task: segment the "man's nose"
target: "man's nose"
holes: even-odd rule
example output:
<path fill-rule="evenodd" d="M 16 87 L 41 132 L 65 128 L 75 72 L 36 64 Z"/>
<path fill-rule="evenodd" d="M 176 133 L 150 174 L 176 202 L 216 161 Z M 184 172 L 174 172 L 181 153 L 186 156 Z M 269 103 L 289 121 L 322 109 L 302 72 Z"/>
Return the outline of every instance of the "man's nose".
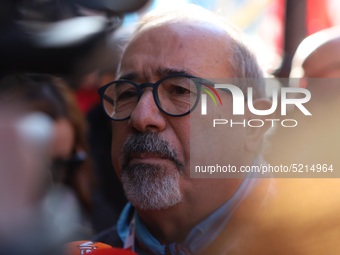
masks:
<path fill-rule="evenodd" d="M 164 129 L 166 124 L 166 120 L 164 115 L 157 106 L 155 101 L 151 90 L 146 89 L 142 95 L 139 101 L 131 115 L 129 122 L 131 126 L 141 132 L 144 132 L 152 130 L 155 131 L 160 131 Z"/>

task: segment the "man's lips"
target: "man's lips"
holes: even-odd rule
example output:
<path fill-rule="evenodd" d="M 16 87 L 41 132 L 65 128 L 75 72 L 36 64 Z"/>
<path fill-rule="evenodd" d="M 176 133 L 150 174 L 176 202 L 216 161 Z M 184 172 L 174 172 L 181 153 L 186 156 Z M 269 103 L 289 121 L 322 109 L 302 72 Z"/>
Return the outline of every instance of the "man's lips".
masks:
<path fill-rule="evenodd" d="M 132 153 L 129 157 L 128 161 L 129 163 L 139 161 L 154 161 L 165 160 L 169 160 L 166 156 L 156 153 L 149 153 L 146 152 L 142 153 Z"/>

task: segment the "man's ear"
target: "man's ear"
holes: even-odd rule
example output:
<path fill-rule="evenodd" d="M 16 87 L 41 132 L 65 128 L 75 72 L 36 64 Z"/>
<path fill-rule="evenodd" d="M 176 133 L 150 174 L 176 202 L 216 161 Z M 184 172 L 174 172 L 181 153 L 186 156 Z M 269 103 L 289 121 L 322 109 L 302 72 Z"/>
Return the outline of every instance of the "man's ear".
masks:
<path fill-rule="evenodd" d="M 246 137 L 244 146 L 246 151 L 251 151 L 255 152 L 259 149 L 263 140 L 264 133 L 272 126 L 272 121 L 266 121 L 266 119 L 274 119 L 275 113 L 268 115 L 256 115 L 249 111 L 248 107 L 246 107 L 245 115 L 247 123 L 246 128 Z M 254 108 L 258 110 L 266 110 L 271 108 L 272 104 L 271 100 L 267 99 L 255 99 L 253 103 Z"/>

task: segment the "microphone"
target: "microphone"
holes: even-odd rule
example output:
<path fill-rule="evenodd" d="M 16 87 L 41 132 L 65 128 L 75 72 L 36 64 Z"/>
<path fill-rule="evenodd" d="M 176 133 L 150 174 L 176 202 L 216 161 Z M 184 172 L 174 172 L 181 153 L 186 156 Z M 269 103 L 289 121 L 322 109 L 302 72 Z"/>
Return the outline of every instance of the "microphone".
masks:
<path fill-rule="evenodd" d="M 78 241 L 70 242 L 66 244 L 66 255 L 87 255 L 85 254 L 94 255 L 137 255 L 137 254 L 130 250 L 120 248 L 116 248 L 104 243 L 98 242 L 94 242 L 86 240 L 81 240 L 83 241 Z"/>
<path fill-rule="evenodd" d="M 119 248 L 104 248 L 102 249 L 98 249 L 91 253 L 90 255 L 138 255 L 130 250 Z"/>

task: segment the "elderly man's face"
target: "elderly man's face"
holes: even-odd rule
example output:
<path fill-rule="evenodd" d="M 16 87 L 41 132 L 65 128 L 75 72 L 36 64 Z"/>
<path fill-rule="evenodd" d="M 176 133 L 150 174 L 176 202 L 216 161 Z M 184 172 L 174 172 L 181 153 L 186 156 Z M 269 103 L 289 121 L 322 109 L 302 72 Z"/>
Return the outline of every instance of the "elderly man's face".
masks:
<path fill-rule="evenodd" d="M 114 167 L 121 179 L 128 198 L 136 207 L 147 210 L 168 208 L 177 204 L 184 200 L 192 199 L 199 192 L 203 192 L 208 189 L 214 189 L 214 180 L 190 179 L 190 164 L 203 165 L 207 163 L 206 159 L 219 164 L 239 165 L 248 159 L 245 153 L 244 137 L 246 129 L 222 127 L 213 129 L 212 124 L 212 118 L 232 118 L 232 100 L 230 94 L 224 92 L 220 93 L 223 101 L 223 107 L 211 107 L 208 117 L 202 117 L 200 107 L 190 114 L 182 117 L 172 117 L 160 112 L 156 105 L 150 88 L 146 88 L 139 102 L 129 120 L 113 122 L 113 132 L 112 155 Z M 231 77 L 231 69 L 228 60 L 228 38 L 224 32 L 208 25 L 199 25 L 169 24 L 151 28 L 135 37 L 124 53 L 119 74 L 119 78 L 127 78 L 136 82 L 155 82 L 167 75 L 176 72 L 184 72 L 196 76 L 207 78 L 214 78 Z"/>

